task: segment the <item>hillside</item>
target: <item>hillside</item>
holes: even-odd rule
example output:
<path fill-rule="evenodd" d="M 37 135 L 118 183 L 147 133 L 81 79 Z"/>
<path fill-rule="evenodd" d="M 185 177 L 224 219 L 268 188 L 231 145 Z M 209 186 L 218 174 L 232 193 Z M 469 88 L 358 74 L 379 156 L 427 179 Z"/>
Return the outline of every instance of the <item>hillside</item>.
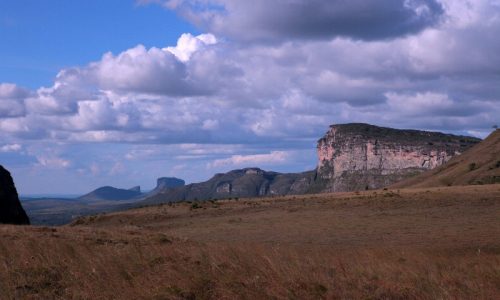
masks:
<path fill-rule="evenodd" d="M 5 268 L 0 268 L 0 295 L 6 299 L 495 299 L 500 292 L 500 221 L 497 214 L 500 209 L 500 185 L 390 190 L 216 201 L 200 203 L 177 203 L 86 217 L 76 220 L 71 226 L 53 227 L 0 226 L 0 251 Z"/>
<path fill-rule="evenodd" d="M 128 200 L 140 197 L 143 193 L 135 187 L 131 189 L 121 189 L 109 186 L 105 186 L 97 189 L 93 191 L 78 198 L 78 199 L 83 200 L 91 201 L 114 200 Z"/>
<path fill-rule="evenodd" d="M 433 170 L 426 172 L 415 177 L 395 184 L 393 188 L 412 187 L 424 187 L 447 186 L 477 184 L 483 184 L 500 183 L 500 130 L 498 129 L 493 132 L 483 141 L 466 151 L 462 154 L 453 158 L 445 164 Z"/>

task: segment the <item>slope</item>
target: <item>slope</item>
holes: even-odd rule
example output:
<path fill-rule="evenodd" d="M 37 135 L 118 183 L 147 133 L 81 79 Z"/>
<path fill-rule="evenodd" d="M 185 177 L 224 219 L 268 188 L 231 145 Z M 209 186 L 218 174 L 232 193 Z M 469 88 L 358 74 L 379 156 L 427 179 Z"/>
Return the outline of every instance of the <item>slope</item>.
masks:
<path fill-rule="evenodd" d="M 129 200 L 140 196 L 143 194 L 139 191 L 135 190 L 130 190 L 115 188 L 110 186 L 106 186 L 97 189 L 87 194 L 80 197 L 79 199 L 91 201 L 106 200 Z"/>

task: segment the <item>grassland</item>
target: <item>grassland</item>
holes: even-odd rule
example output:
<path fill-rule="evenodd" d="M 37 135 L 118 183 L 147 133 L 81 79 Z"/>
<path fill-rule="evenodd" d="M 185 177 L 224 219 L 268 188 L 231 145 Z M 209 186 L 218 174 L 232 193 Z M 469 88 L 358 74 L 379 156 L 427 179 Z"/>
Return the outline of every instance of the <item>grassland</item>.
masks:
<path fill-rule="evenodd" d="M 81 218 L 70 225 L 59 227 L 28 227 L 0 226 L 0 295 L 5 299 L 318 299 L 495 299 L 500 293 L 500 185 L 493 185 L 369 191 L 364 192 L 218 201 L 155 206 L 115 213 Z"/>

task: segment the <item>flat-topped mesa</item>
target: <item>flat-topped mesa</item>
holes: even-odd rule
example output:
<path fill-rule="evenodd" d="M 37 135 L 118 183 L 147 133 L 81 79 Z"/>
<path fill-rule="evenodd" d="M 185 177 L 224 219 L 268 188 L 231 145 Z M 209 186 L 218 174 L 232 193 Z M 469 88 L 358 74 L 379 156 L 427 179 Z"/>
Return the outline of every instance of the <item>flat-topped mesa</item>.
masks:
<path fill-rule="evenodd" d="M 319 140 L 317 148 L 319 160 L 317 168 L 316 181 L 322 185 L 324 191 L 346 191 L 381 188 L 395 182 L 441 165 L 480 141 L 476 138 L 432 132 L 413 130 L 404 130 L 380 127 L 361 123 L 332 125 L 324 137 Z"/>
<path fill-rule="evenodd" d="M 173 188 L 186 185 L 185 184 L 185 181 L 181 179 L 173 177 L 163 177 L 157 179 L 157 185 L 155 189 L 158 190 Z"/>

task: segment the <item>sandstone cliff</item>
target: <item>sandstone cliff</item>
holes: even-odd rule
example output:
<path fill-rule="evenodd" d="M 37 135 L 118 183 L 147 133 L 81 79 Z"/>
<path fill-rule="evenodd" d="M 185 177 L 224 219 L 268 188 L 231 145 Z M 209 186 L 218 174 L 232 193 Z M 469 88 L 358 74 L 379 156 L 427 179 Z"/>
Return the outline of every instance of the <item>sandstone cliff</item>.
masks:
<path fill-rule="evenodd" d="M 324 192 L 348 191 L 380 188 L 441 165 L 480 141 L 475 138 L 425 131 L 393 129 L 358 123 L 332 125 L 324 137 L 319 140 L 317 148 L 319 161 L 313 190 Z"/>
<path fill-rule="evenodd" d="M 496 129 L 484 140 L 469 149 L 459 156 L 453 158 L 445 164 L 437 168 L 395 184 L 391 188 L 424 187 L 451 186 L 454 185 L 488 184 L 500 183 L 500 129 Z"/>
<path fill-rule="evenodd" d="M 23 208 L 20 203 L 16 189 L 12 178 L 10 174 L 4 167 L 0 165 L 0 224 L 30 224 L 29 219 Z"/>

